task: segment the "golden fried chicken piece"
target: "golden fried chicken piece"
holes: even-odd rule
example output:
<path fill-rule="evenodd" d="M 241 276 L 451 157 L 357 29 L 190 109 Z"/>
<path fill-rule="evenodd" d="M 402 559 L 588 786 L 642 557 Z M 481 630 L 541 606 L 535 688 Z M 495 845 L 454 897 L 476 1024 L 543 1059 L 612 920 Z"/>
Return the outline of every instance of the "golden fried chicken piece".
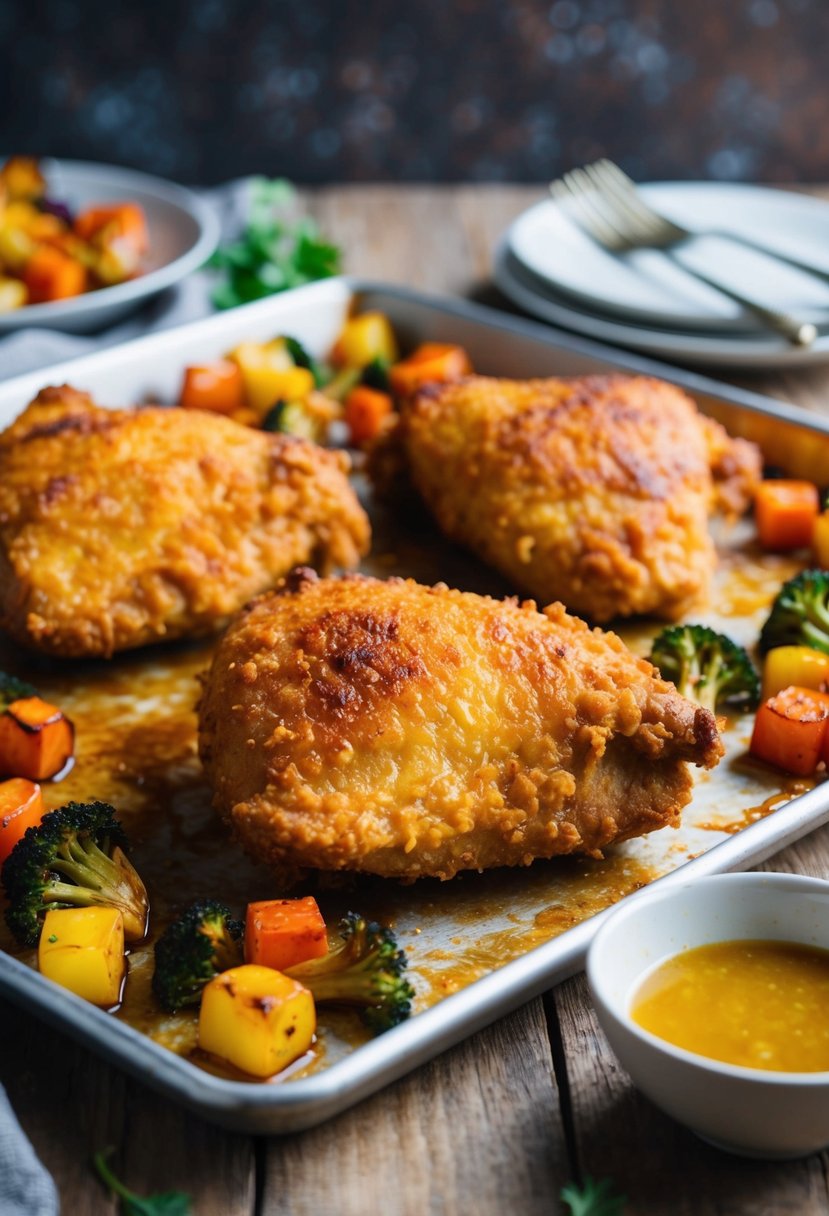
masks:
<path fill-rule="evenodd" d="M 595 854 L 606 845 L 674 823 L 692 793 L 687 760 L 711 768 L 723 752 L 713 715 L 685 699 L 613 634 L 591 630 L 557 603 L 539 613 L 532 602 L 504 601 L 397 578 L 384 582 L 356 575 L 322 580 L 308 570 L 293 572 L 281 589 L 259 598 L 228 628 L 206 677 L 200 709 L 200 752 L 219 807 L 253 855 L 284 869 L 353 870 L 406 878 L 430 875 L 448 879 L 461 870 L 528 864 L 534 859 L 579 851 Z"/>
<path fill-rule="evenodd" d="M 616 376 L 520 381 L 472 377 L 448 384 L 428 385 L 404 405 L 397 442 L 403 447 L 413 482 L 446 534 L 467 546 L 542 603 L 560 598 L 570 609 L 598 622 L 643 612 L 673 620 L 706 598 L 716 556 L 708 531 L 708 513 L 717 505 L 736 515 L 745 510 L 761 472 L 759 449 L 746 441 L 731 439 L 717 422 L 702 417 L 689 397 L 669 384 L 648 377 Z"/>
<path fill-rule="evenodd" d="M 323 568 L 355 566 L 369 545 L 369 524 L 347 480 L 348 459 L 301 440 L 252 430 L 216 414 L 156 407 L 131 410 L 97 408 L 87 394 L 65 387 L 46 389 L 0 438 L 0 625 L 21 642 L 52 654 L 71 657 L 102 655 L 160 640 L 211 633 L 253 595 L 271 586 L 297 562 L 310 562 Z"/>

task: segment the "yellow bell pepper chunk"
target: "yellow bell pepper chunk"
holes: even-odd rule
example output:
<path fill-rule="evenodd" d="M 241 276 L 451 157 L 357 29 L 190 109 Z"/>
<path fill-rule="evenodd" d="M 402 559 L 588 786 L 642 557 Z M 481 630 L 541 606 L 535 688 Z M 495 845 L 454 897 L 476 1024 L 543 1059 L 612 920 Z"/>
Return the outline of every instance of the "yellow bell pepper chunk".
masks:
<path fill-rule="evenodd" d="M 0 314 L 10 312 L 22 307 L 27 303 L 28 292 L 24 283 L 16 279 L 0 277 Z"/>
<path fill-rule="evenodd" d="M 297 981 L 271 968 L 248 963 L 227 971 L 212 980 L 203 991 L 199 1021 L 198 1040 L 202 1049 L 229 1062 L 250 1075 L 266 1078 L 276 1074 L 305 1053 L 311 1045 L 316 1027 L 315 1005 L 311 993 Z"/>
<path fill-rule="evenodd" d="M 824 511 L 818 515 L 814 523 L 812 542 L 816 564 L 823 569 L 829 569 L 829 511 Z"/>
<path fill-rule="evenodd" d="M 38 962 L 40 973 L 95 1005 L 110 1006 L 119 1003 L 125 970 L 123 917 L 118 909 L 107 907 L 52 909 L 46 913 L 38 949 Z"/>
<path fill-rule="evenodd" d="M 261 419 L 277 401 L 304 399 L 314 388 L 314 377 L 310 370 L 295 366 L 283 338 L 267 343 L 242 342 L 226 357 L 238 365 L 242 373 L 247 406 Z"/>
<path fill-rule="evenodd" d="M 384 314 L 377 312 L 367 312 L 353 318 L 346 323 L 335 345 L 332 356 L 337 365 L 360 369 L 377 358 L 392 363 L 397 361 L 399 352 L 394 332 L 388 319 Z"/>
<path fill-rule="evenodd" d="M 829 655 L 805 646 L 788 645 L 770 649 L 765 658 L 763 673 L 762 696 L 763 702 L 774 696 L 791 685 L 816 691 L 823 691 L 829 687 Z"/>

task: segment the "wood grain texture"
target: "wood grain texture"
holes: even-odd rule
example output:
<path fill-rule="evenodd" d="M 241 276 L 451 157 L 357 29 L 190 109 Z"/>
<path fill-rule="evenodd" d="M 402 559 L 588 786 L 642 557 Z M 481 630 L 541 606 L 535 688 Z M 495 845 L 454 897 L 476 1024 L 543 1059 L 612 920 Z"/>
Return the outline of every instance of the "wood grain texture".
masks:
<path fill-rule="evenodd" d="M 571 1173 L 564 1151 L 564 1137 L 542 1002 L 536 1001 L 450 1051 L 350 1112 L 306 1134 L 267 1144 L 263 1216 L 400 1216 L 460 1216 L 514 1213 L 523 1216 L 551 1216 L 551 1201 Z"/>
<path fill-rule="evenodd" d="M 549 1027 L 537 1001 L 327 1125 L 295 1137 L 266 1141 L 224 1133 L 187 1114 L 11 1006 L 0 1005 L 0 1073 L 23 1125 L 58 1183 L 65 1216 L 112 1216 L 115 1208 L 88 1170 L 90 1152 L 110 1142 L 117 1146 L 120 1175 L 139 1192 L 180 1187 L 193 1194 L 195 1216 L 432 1216 L 558 1216 L 560 1185 L 580 1167 L 590 1174 L 614 1177 L 629 1197 L 629 1216 L 763 1216 L 774 1213 L 808 1216 L 829 1211 L 824 1158 L 778 1165 L 738 1161 L 706 1147 L 639 1096 L 616 1063 L 596 1024 L 581 979 L 561 986 L 548 1001 Z M 347 269 L 358 274 L 426 289 L 497 300 L 487 282 L 492 246 L 511 219 L 542 195 L 539 187 L 465 186 L 455 188 L 329 187 L 304 196 L 328 234 L 347 249 Z M 741 377 L 751 387 L 829 414 L 829 370 Z M 829 876 L 828 827 L 786 850 L 761 868 Z M 559 1072 L 566 1066 L 566 1089 L 555 1085 L 548 1028 Z"/>
<path fill-rule="evenodd" d="M 175 1189 L 190 1192 L 197 1216 L 251 1216 L 254 1199 L 254 1153 L 251 1138 L 222 1132 L 147 1089 L 70 1039 L 9 1004 L 0 1001 L 0 1074 L 15 1112 L 43 1162 L 53 1175 L 61 1200 L 63 1216 L 110 1216 L 118 1210 L 91 1170 L 91 1158 L 95 1152 L 112 1145 L 117 1151 L 111 1163 L 119 1178 L 139 1194 Z"/>

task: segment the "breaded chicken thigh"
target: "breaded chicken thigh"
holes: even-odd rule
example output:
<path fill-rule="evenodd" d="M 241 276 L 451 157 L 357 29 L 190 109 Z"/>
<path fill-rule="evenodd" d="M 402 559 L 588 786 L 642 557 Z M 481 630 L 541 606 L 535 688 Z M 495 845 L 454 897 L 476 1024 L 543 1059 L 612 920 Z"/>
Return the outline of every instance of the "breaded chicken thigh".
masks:
<path fill-rule="evenodd" d="M 716 557 L 708 529 L 708 514 L 717 505 L 737 515 L 746 509 L 761 472 L 760 450 L 748 442 L 730 438 L 719 424 L 700 415 L 690 397 L 665 382 L 640 376 L 615 376 L 519 381 L 475 377 L 425 387 L 403 406 L 397 443 L 401 445 L 415 486 L 445 532 L 505 574 L 517 588 L 545 603 L 557 599 L 597 623 L 637 613 L 674 619 L 706 599 Z"/>
<path fill-rule="evenodd" d="M 356 575 L 322 580 L 308 570 L 294 572 L 280 589 L 256 600 L 231 624 L 206 675 L 200 709 L 200 753 L 219 808 L 252 855 L 283 869 L 351 870 L 410 879 L 427 875 L 449 878 L 461 870 L 513 865 L 576 851 L 595 854 L 605 846 L 676 822 L 693 788 L 687 761 L 711 768 L 723 751 L 713 715 L 680 696 L 647 662 L 632 655 L 617 636 L 589 628 L 556 604 L 539 613 L 532 602 L 504 601 L 397 578 L 384 582 Z"/>
<path fill-rule="evenodd" d="M 347 457 L 290 437 L 252 430 L 217 414 L 156 407 L 128 410 L 99 409 L 87 394 L 66 387 L 46 389 L 0 437 L 0 625 L 22 643 L 59 656 L 103 656 L 159 640 L 206 634 L 222 626 L 251 596 L 271 586 L 298 562 L 310 562 L 324 569 L 355 566 L 369 545 L 369 524 L 347 479 Z"/>

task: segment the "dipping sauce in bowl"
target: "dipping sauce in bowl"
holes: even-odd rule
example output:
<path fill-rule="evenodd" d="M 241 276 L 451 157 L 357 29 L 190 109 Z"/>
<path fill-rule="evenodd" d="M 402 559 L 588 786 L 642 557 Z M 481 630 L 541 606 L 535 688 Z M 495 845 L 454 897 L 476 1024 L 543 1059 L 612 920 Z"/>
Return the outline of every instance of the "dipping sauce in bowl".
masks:
<path fill-rule="evenodd" d="M 744 939 L 714 943 L 688 949 L 657 966 L 642 982 L 633 997 L 630 1016 L 643 1029 L 685 1050 L 734 1065 L 771 1071 L 804 1072 L 829 1071 L 829 951 L 793 942 Z"/>

